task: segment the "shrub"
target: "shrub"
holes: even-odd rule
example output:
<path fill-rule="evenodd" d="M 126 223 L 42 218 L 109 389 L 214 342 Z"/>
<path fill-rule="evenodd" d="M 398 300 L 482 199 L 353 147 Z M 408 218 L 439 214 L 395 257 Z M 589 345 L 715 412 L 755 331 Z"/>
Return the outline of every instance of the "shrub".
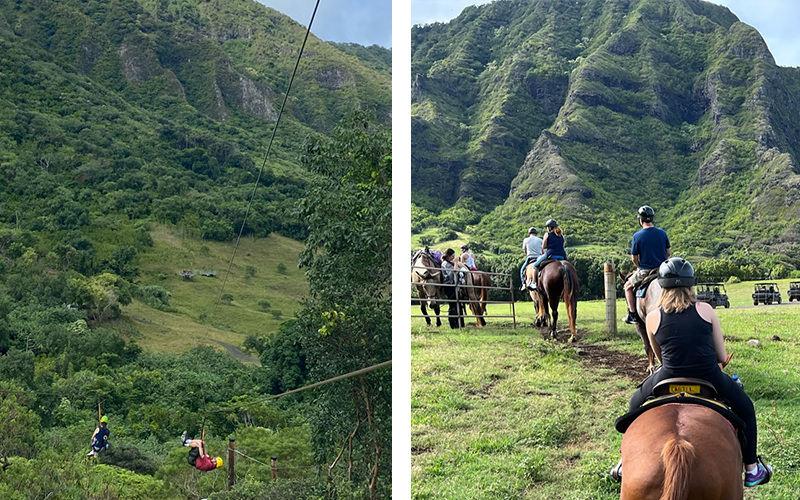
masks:
<path fill-rule="evenodd" d="M 266 312 L 270 309 L 271 305 L 269 301 L 265 299 L 262 299 L 258 301 L 258 305 L 260 309 L 264 312 Z"/>
<path fill-rule="evenodd" d="M 137 298 L 149 306 L 161 310 L 166 310 L 169 306 L 171 295 L 171 293 L 163 287 L 158 285 L 144 285 L 137 288 Z"/>
<path fill-rule="evenodd" d="M 282 311 L 278 310 L 272 310 L 271 313 L 274 319 L 279 320 L 277 319 L 281 319 L 282 315 Z"/>
<path fill-rule="evenodd" d="M 287 270 L 287 269 L 286 265 L 282 262 L 278 264 L 277 268 L 277 272 L 280 274 L 286 274 Z"/>
<path fill-rule="evenodd" d="M 224 293 L 220 298 L 221 301 L 226 305 L 231 305 L 233 298 L 232 294 L 228 293 Z"/>

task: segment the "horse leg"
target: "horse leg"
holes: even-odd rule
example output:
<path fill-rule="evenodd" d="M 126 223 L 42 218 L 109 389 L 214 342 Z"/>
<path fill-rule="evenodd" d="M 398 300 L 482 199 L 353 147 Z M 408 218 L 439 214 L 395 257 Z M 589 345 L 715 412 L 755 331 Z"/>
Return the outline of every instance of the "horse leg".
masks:
<path fill-rule="evenodd" d="M 635 329 L 642 339 L 644 346 L 646 355 L 648 359 L 648 374 L 654 373 L 655 369 L 655 355 L 651 345 L 650 346 L 649 338 L 647 334 L 645 325 L 638 321 L 635 325 Z"/>
<path fill-rule="evenodd" d="M 431 320 L 428 314 L 428 312 L 424 301 L 420 301 L 420 309 L 425 319 L 427 326 L 430 327 L 431 325 Z"/>
<path fill-rule="evenodd" d="M 550 336 L 552 339 L 556 339 L 558 314 L 558 299 L 554 300 L 551 300 L 550 304 L 552 311 L 552 320 L 550 330 Z"/>
<path fill-rule="evenodd" d="M 436 303 L 432 305 L 432 307 L 436 316 L 436 325 L 437 327 L 441 327 L 440 311 L 440 304 Z"/>

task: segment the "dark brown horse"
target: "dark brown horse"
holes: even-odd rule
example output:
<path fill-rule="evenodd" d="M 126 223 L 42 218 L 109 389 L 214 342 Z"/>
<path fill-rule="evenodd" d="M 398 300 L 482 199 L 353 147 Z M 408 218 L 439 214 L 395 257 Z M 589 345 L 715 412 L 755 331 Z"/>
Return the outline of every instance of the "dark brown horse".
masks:
<path fill-rule="evenodd" d="M 579 285 L 577 273 L 571 263 L 565 260 L 557 260 L 541 268 L 539 273 L 537 286 L 539 299 L 539 310 L 535 324 L 538 327 L 550 325 L 549 333 L 551 338 L 556 338 L 559 300 L 563 300 L 567 309 L 571 335 L 568 342 L 574 341 L 576 332 L 577 301 L 579 290 Z M 550 309 L 552 309 L 552 321 L 550 321 Z"/>
<path fill-rule="evenodd" d="M 473 314 L 476 318 L 476 324 L 478 327 L 485 326 L 486 322 L 483 317 L 486 313 L 486 302 L 488 298 L 488 289 L 491 285 L 491 280 L 489 275 L 480 271 L 470 271 L 464 267 L 466 287 L 462 288 L 466 299 L 469 303 L 470 308 Z"/>
<path fill-rule="evenodd" d="M 624 435 L 622 442 L 622 475 L 621 500 L 743 500 L 742 458 L 741 449 L 733 427 L 726 419 L 713 410 L 699 405 L 683 404 L 669 404 L 646 411 L 634 421 Z"/>
<path fill-rule="evenodd" d="M 436 327 L 441 326 L 440 313 L 440 306 L 438 300 L 441 295 L 442 274 L 432 257 L 429 248 L 425 246 L 425 250 L 419 250 L 412 260 L 412 268 L 411 276 L 412 284 L 416 287 L 420 304 L 420 309 L 425 319 L 428 326 L 431 326 L 431 320 L 428 314 L 427 307 L 432 308 L 436 316 Z"/>
<path fill-rule="evenodd" d="M 645 352 L 648 359 L 648 373 L 652 374 L 655 370 L 655 355 L 648 337 L 644 320 L 649 313 L 657 308 L 657 304 L 662 290 L 656 279 L 651 282 L 647 288 L 645 296 L 636 298 L 636 310 L 639 318 L 635 325 L 636 331 L 643 341 Z M 632 272 L 625 275 L 618 273 L 624 284 Z"/>

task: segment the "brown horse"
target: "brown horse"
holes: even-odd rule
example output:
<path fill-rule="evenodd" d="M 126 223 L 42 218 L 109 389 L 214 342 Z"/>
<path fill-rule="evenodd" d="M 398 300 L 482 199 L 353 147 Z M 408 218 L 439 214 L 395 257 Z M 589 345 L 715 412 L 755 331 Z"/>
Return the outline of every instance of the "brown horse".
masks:
<path fill-rule="evenodd" d="M 431 326 L 431 320 L 428 314 L 427 307 L 430 307 L 435 312 L 436 318 L 436 326 L 441 327 L 440 312 L 440 306 L 438 300 L 441 294 L 440 286 L 442 282 L 442 275 L 441 270 L 433 269 L 439 267 L 431 256 L 429 248 L 425 246 L 425 249 L 418 251 L 412 260 L 412 266 L 411 279 L 413 284 L 417 290 L 420 303 L 420 309 L 425 319 L 428 326 Z"/>
<path fill-rule="evenodd" d="M 576 330 L 577 301 L 579 290 L 579 285 L 577 273 L 571 263 L 566 260 L 558 260 L 546 265 L 540 270 L 537 284 L 539 303 L 539 310 L 535 324 L 538 327 L 550 325 L 549 333 L 551 338 L 556 338 L 559 299 L 562 299 L 566 305 L 571 335 L 568 342 L 575 341 Z M 550 309 L 552 309 L 552 321 L 550 321 Z"/>
<path fill-rule="evenodd" d="M 669 404 L 646 411 L 634 421 L 624 435 L 622 442 L 622 475 L 621 500 L 743 500 L 742 453 L 734 429 L 726 419 L 713 410 L 699 405 Z"/>
<path fill-rule="evenodd" d="M 639 318 L 635 325 L 636 331 L 643 341 L 645 352 L 648 359 L 648 373 L 651 374 L 655 372 L 655 355 L 650 343 L 646 330 L 646 326 L 644 320 L 649 313 L 657 308 L 657 304 L 662 290 L 656 279 L 649 284 L 644 297 L 636 297 L 636 310 Z M 625 275 L 618 273 L 624 284 L 632 272 Z"/>
<path fill-rule="evenodd" d="M 478 327 L 485 326 L 486 322 L 483 317 L 486 313 L 486 302 L 488 298 L 488 289 L 491 285 L 491 280 L 489 275 L 480 271 L 470 271 L 466 268 L 462 268 L 465 275 L 465 282 L 467 286 L 461 289 L 465 299 L 469 301 L 469 305 L 472 312 L 476 319 L 476 324 Z"/>

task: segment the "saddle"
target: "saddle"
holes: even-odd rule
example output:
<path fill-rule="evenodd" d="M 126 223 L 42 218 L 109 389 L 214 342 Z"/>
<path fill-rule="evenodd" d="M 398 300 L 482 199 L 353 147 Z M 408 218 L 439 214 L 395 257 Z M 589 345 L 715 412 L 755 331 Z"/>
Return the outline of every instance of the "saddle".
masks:
<path fill-rule="evenodd" d="M 645 297 L 648 286 L 657 278 L 658 269 L 653 269 L 641 282 L 634 287 L 634 292 L 636 297 Z"/>
<path fill-rule="evenodd" d="M 423 255 L 427 255 L 434 262 L 436 266 L 441 266 L 443 253 L 438 250 L 433 250 L 426 247 L 424 249 L 418 250 L 414 255 L 411 260 L 412 266 L 419 256 Z"/>
<path fill-rule="evenodd" d="M 564 261 L 567 259 L 557 258 L 550 258 L 542 261 L 539 265 L 539 272 L 541 273 L 545 266 L 551 263 L 559 261 Z"/>
<path fill-rule="evenodd" d="M 653 389 L 652 395 L 638 408 L 619 417 L 615 421 L 615 429 L 623 434 L 638 416 L 651 409 L 668 404 L 693 404 L 707 407 L 715 411 L 725 418 L 736 431 L 738 439 L 743 447 L 746 441 L 743 431 L 746 426 L 745 422 L 731 410 L 731 409 L 724 401 L 716 399 L 717 392 L 713 385 L 704 380 L 692 378 L 681 377 L 662 380 Z"/>

